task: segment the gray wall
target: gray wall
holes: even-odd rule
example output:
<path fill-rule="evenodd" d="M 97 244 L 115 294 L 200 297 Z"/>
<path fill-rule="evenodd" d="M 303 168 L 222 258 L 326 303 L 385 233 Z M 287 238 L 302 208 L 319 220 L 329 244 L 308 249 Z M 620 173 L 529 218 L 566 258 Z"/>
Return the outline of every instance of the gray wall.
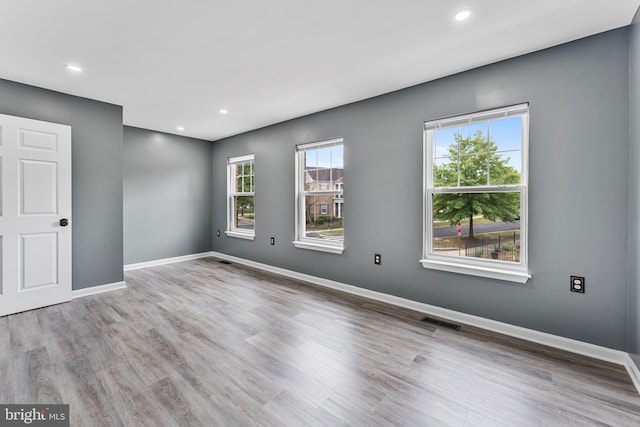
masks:
<path fill-rule="evenodd" d="M 624 28 L 381 96 L 215 142 L 213 148 L 213 250 L 369 289 L 562 336 L 622 350 L 626 349 L 627 247 L 627 203 L 629 107 L 628 80 L 629 76 L 628 29 Z M 530 270 L 534 277 L 524 286 L 498 281 L 424 269 L 419 265 L 422 243 L 422 124 L 426 120 L 529 101 L 530 105 Z M 294 248 L 294 145 L 343 136 L 345 143 L 345 253 L 336 255 Z M 256 153 L 256 241 L 215 236 L 215 229 L 225 229 L 225 164 L 227 156 Z M 569 275 L 586 275 L 586 295 L 569 293 Z M 373 252 L 382 253 L 383 265 L 373 266 Z M 268 237 L 275 236 L 277 245 L 270 247 Z"/>
<path fill-rule="evenodd" d="M 630 113 L 629 172 L 629 232 L 628 236 L 629 246 L 629 284 L 628 307 L 628 346 L 627 350 L 636 364 L 640 367 L 640 274 L 638 263 L 640 255 L 640 227 L 638 223 L 638 218 L 640 210 L 640 156 L 640 109 L 640 11 L 635 17 L 629 31 L 630 54 Z"/>
<path fill-rule="evenodd" d="M 64 94 L 5 80 L 0 80 L 0 113 L 69 125 L 72 127 L 72 157 L 73 261 L 73 289 L 78 289 L 123 281 L 122 223 L 122 149 L 123 145 L 122 124 L 122 107 Z"/>
<path fill-rule="evenodd" d="M 124 126 L 124 263 L 129 264 L 203 252 L 211 250 L 211 189 L 212 185 L 211 142 Z"/>

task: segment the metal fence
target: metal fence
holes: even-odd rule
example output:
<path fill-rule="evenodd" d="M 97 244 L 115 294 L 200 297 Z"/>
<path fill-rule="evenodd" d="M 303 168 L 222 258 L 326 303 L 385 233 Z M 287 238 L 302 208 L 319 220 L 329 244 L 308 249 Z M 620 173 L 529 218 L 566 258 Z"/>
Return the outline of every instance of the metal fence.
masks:
<path fill-rule="evenodd" d="M 465 241 L 465 256 L 491 259 L 514 262 L 520 262 L 520 245 L 519 236 L 514 232 L 513 236 L 498 236 L 494 238 L 487 239 L 485 238 L 469 240 Z"/>

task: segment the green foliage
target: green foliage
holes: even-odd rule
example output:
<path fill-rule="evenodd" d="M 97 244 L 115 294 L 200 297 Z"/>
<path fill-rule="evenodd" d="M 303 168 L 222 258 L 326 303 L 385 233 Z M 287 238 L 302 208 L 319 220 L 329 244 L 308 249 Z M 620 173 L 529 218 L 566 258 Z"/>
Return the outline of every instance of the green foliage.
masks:
<path fill-rule="evenodd" d="M 449 162 L 435 167 L 434 180 L 437 187 L 453 187 L 458 186 L 458 162 L 459 168 L 460 187 L 468 187 L 492 185 L 500 185 L 517 184 L 521 181 L 519 171 L 507 164 L 509 160 L 497 152 L 498 146 L 479 131 L 472 136 L 466 138 L 456 135 L 456 143 L 449 146 L 447 155 Z"/>
<path fill-rule="evenodd" d="M 254 196 L 237 196 L 236 201 L 236 209 L 240 215 L 244 215 L 246 213 L 253 213 L 254 209 Z"/>
<path fill-rule="evenodd" d="M 435 166 L 434 179 L 436 187 L 457 187 L 459 178 L 459 187 L 473 187 L 491 185 L 504 185 L 520 183 L 520 174 L 516 169 L 508 165 L 509 158 L 503 157 L 497 150 L 497 145 L 479 131 L 465 138 L 456 134 L 456 143 L 449 147 L 447 156 L 451 161 L 447 163 Z M 486 192 L 482 193 L 441 193 L 433 195 L 433 205 L 434 219 L 448 221 L 451 226 L 465 219 L 469 219 L 469 237 L 473 239 L 473 216 L 481 216 L 491 221 L 497 221 L 514 222 L 520 214 L 520 197 L 519 192 Z"/>
<path fill-rule="evenodd" d="M 516 249 L 516 245 L 514 244 L 509 243 L 505 243 L 502 245 L 502 249 L 506 251 L 511 251 L 515 249 Z"/>
<path fill-rule="evenodd" d="M 236 192 L 254 192 L 254 177 L 253 162 L 244 162 L 246 163 L 241 163 L 236 166 Z"/>
<path fill-rule="evenodd" d="M 442 220 L 446 220 L 453 226 L 459 221 L 480 215 L 489 220 L 494 222 L 498 220 L 506 222 L 514 222 L 520 213 L 520 197 L 519 193 L 513 192 L 500 192 L 498 193 L 464 193 L 434 194 L 433 198 L 434 218 Z"/>

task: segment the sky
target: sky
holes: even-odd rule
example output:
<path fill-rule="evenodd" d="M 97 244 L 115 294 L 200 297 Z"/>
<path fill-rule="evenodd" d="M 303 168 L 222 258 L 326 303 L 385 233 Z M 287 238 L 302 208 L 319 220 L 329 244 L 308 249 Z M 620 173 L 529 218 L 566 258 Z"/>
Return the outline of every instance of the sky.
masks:
<path fill-rule="evenodd" d="M 513 167 L 519 172 L 522 172 L 521 147 L 522 142 L 521 125 L 521 116 L 512 117 L 450 128 L 437 129 L 435 133 L 435 149 L 436 159 L 444 157 L 448 154 L 448 150 L 451 145 L 455 143 L 455 133 L 460 132 L 461 136 L 465 138 L 481 130 L 485 136 L 489 135 L 490 139 L 495 142 L 498 148 L 498 153 L 502 153 L 503 158 L 509 158 L 508 164 Z M 440 161 L 436 160 L 436 164 L 441 164 L 444 159 Z"/>
<path fill-rule="evenodd" d="M 306 161 L 306 168 L 312 168 L 318 167 L 325 168 L 344 168 L 344 162 L 343 153 L 344 149 L 343 145 L 333 145 L 335 146 L 324 147 L 317 149 L 310 149 L 305 151 Z"/>

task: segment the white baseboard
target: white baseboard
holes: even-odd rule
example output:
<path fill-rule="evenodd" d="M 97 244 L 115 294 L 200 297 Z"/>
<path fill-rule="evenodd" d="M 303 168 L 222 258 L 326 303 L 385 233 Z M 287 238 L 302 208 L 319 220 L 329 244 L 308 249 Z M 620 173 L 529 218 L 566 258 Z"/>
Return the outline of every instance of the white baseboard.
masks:
<path fill-rule="evenodd" d="M 626 359 L 625 367 L 631 379 L 634 384 L 636 389 L 640 392 L 640 371 L 630 355 L 626 354 Z"/>
<path fill-rule="evenodd" d="M 123 281 L 113 283 L 75 290 L 72 291 L 72 299 L 74 299 L 87 296 L 101 293 L 115 290 L 119 289 L 126 288 L 126 283 Z"/>
<path fill-rule="evenodd" d="M 636 388 L 640 394 L 640 372 L 628 353 L 584 342 L 529 329 L 468 314 L 374 291 L 269 265 L 217 252 L 211 252 L 210 255 L 221 259 L 245 265 L 273 273 L 356 295 L 420 312 L 456 322 L 502 334 L 600 360 L 624 366 L 629 374 Z"/>
<path fill-rule="evenodd" d="M 145 268 L 156 266 L 164 265 L 174 263 L 203 258 L 211 256 L 211 252 L 205 252 L 203 253 L 193 254 L 162 259 L 145 262 L 124 265 L 124 271 L 128 271 Z"/>

